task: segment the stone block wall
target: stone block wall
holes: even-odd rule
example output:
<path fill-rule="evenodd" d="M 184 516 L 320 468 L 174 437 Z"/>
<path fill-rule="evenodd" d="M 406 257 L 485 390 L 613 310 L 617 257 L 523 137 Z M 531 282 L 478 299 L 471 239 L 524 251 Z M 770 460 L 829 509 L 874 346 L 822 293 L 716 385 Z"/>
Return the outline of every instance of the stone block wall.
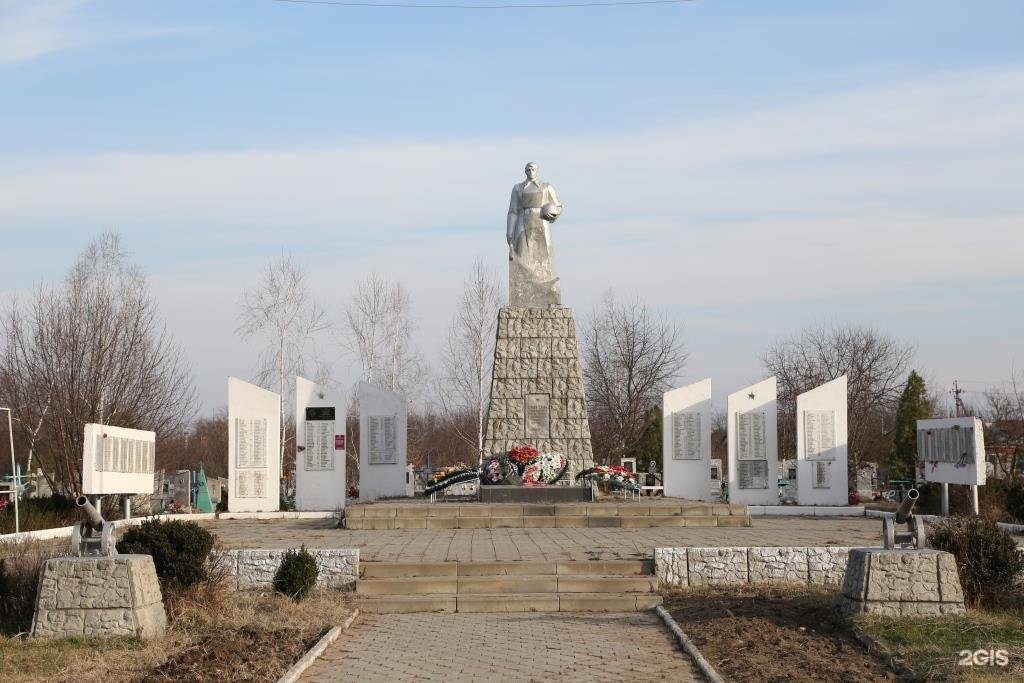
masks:
<path fill-rule="evenodd" d="M 873 549 L 857 548 L 850 551 L 848 569 L 842 587 L 841 611 L 845 614 L 868 613 L 889 616 L 926 616 L 965 613 L 964 597 L 954 557 L 950 553 L 931 549 Z"/>
<path fill-rule="evenodd" d="M 272 589 L 273 579 L 286 549 L 240 549 L 225 551 L 218 556 L 218 561 L 225 562 L 225 569 L 235 578 L 237 590 Z M 316 587 L 344 590 L 354 590 L 359 570 L 359 549 L 308 549 L 316 561 L 319 572 Z"/>
<path fill-rule="evenodd" d="M 560 452 L 568 458 L 574 472 L 593 465 L 591 438 L 572 308 L 557 306 L 548 308 L 502 308 L 499 313 L 491 391 L 484 449 L 486 453 L 504 453 L 517 444 L 529 444 L 543 452 Z M 526 399 L 527 395 L 547 395 L 551 422 L 547 436 L 526 436 Z"/>
<path fill-rule="evenodd" d="M 119 555 L 106 557 L 60 557 L 47 560 L 41 574 L 32 631 L 34 636 L 49 637 L 96 636 L 129 636 L 152 637 L 164 634 L 167 622 L 152 556 L 147 555 Z"/>
<path fill-rule="evenodd" d="M 840 587 L 842 583 L 850 547 L 682 547 L 678 548 L 657 548 L 654 553 L 655 573 L 662 586 L 686 588 L 691 587 L 755 584 L 790 584 Z"/>

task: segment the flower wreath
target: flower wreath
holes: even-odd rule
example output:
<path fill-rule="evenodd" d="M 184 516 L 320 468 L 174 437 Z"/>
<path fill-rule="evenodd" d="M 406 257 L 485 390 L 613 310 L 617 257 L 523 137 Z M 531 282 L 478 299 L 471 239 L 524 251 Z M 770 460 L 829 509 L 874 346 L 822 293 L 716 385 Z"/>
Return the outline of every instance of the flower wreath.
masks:
<path fill-rule="evenodd" d="M 477 470 L 471 468 L 464 463 L 460 463 L 441 469 L 430 477 L 424 490 L 425 495 L 429 495 L 445 489 L 455 484 L 475 479 L 478 474 Z"/>

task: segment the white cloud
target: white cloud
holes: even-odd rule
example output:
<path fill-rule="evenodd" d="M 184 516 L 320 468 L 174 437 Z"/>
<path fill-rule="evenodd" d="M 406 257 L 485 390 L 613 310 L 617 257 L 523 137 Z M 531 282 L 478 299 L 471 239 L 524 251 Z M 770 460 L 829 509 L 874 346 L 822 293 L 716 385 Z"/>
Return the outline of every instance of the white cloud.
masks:
<path fill-rule="evenodd" d="M 96 23 L 86 20 L 84 10 L 91 0 L 0 0 L 0 68 L 19 64 L 53 54 L 99 44 L 192 33 L 196 30 L 171 27 L 147 27 L 105 22 Z"/>
<path fill-rule="evenodd" d="M 118 226 L 149 269 L 159 273 L 158 291 L 174 310 L 172 322 L 191 343 L 208 342 L 209 353 L 234 363 L 231 313 L 239 293 L 266 258 L 283 247 L 303 250 L 313 284 L 338 300 L 347 297 L 351 281 L 373 270 L 400 278 L 414 290 L 427 341 L 440 338 L 467 264 L 480 253 L 496 268 L 504 267 L 504 213 L 509 189 L 527 159 L 540 162 L 542 176 L 554 182 L 568 209 L 555 228 L 556 252 L 567 303 L 586 313 L 607 286 L 664 306 L 728 306 L 748 302 L 819 300 L 891 292 L 895 302 L 905 288 L 944 279 L 1021 278 L 1020 254 L 1024 252 L 1024 200 L 1019 189 L 1024 157 L 1024 66 L 996 70 L 940 74 L 899 87 L 845 92 L 792 103 L 788 106 L 633 134 L 367 143 L 343 147 L 152 154 L 123 153 L 61 158 L 7 159 L 0 167 L 0 226 L 82 225 L 82 243 L 100 226 Z M 198 255 L 172 259 L 149 246 L 158 230 Z M 19 263 L 48 258 L 46 238 L 33 247 L 16 247 Z M 706 326 L 725 329 L 709 315 Z"/>

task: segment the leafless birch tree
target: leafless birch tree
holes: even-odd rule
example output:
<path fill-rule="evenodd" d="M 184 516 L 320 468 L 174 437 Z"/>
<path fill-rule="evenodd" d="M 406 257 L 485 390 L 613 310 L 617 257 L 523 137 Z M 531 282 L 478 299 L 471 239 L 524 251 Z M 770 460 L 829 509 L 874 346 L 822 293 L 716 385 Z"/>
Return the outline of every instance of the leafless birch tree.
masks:
<path fill-rule="evenodd" d="M 649 310 L 647 306 L 638 300 L 620 304 L 610 289 L 584 327 L 582 335 L 583 359 L 583 375 L 589 410 L 592 414 L 593 439 L 595 455 L 613 461 L 622 457 L 633 448 L 645 428 L 647 411 L 661 402 L 664 391 L 671 387 L 671 381 L 681 373 L 687 358 L 677 325 L 664 317 Z"/>
<path fill-rule="evenodd" d="M 487 411 L 490 395 L 490 385 L 498 310 L 501 304 L 500 289 L 496 275 L 486 270 L 481 260 L 477 259 L 473 264 L 469 276 L 464 280 L 462 296 L 441 351 L 441 375 L 438 379 L 437 390 L 440 406 L 451 427 L 460 438 L 475 448 L 478 455 L 478 463 L 482 463 Z M 471 417 L 472 433 L 465 428 L 467 417 Z"/>
<path fill-rule="evenodd" d="M 408 394 L 418 391 L 425 372 L 423 361 L 413 342 L 413 335 L 416 330 L 410 294 L 398 281 L 391 283 L 374 273 L 359 283 L 350 301 L 344 308 L 346 345 L 359 362 L 361 379 L 383 388 Z"/>
<path fill-rule="evenodd" d="M 328 328 L 324 311 L 311 296 L 306 285 L 305 273 L 289 252 L 282 255 L 268 264 L 256 286 L 242 294 L 239 322 L 236 332 L 244 341 L 262 335 L 268 342 L 258 358 L 255 381 L 265 386 L 275 381 L 281 398 L 281 441 L 279 457 L 282 477 L 287 439 L 288 421 L 286 417 L 286 405 L 290 405 L 289 392 L 293 392 L 293 384 L 288 379 L 304 372 L 306 352 L 314 341 L 315 335 Z"/>
<path fill-rule="evenodd" d="M 19 427 L 19 440 L 36 454 L 53 490 L 69 494 L 80 492 L 83 427 L 87 421 L 156 431 L 158 441 L 184 429 L 194 413 L 195 399 L 190 369 L 176 343 L 162 323 L 142 272 L 130 262 L 117 233 L 104 233 L 86 247 L 61 286 L 38 285 L 26 301 L 12 300 L 2 322 L 3 348 L 0 357 L 0 396 L 11 405 Z"/>

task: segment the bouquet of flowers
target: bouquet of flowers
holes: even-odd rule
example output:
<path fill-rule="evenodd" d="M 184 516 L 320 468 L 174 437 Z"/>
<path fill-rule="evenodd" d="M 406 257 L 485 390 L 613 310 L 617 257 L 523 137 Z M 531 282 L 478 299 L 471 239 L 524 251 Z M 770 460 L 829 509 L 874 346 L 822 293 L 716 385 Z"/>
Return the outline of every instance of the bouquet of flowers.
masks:
<path fill-rule="evenodd" d="M 524 486 L 553 484 L 559 480 L 565 473 L 568 467 L 568 460 L 560 453 L 546 452 L 539 455 L 534 462 L 527 465 L 524 469 L 522 477 L 522 482 Z"/>
<path fill-rule="evenodd" d="M 517 469 L 520 473 L 524 472 L 526 467 L 536 462 L 539 456 L 539 452 L 534 448 L 528 445 L 516 445 L 508 452 L 508 459 Z"/>
<path fill-rule="evenodd" d="M 582 479 L 593 482 L 607 485 L 612 488 L 623 489 L 635 491 L 640 489 L 635 474 L 625 467 L 610 465 L 598 465 L 584 470 L 575 476 L 577 480 Z"/>
<path fill-rule="evenodd" d="M 443 468 L 432 475 L 428 480 L 424 492 L 429 495 L 458 483 L 474 479 L 478 476 L 477 470 L 471 468 L 464 463 L 460 462 L 454 465 Z"/>
<path fill-rule="evenodd" d="M 514 476 L 518 474 L 517 469 L 504 455 L 494 455 L 484 461 L 480 473 L 480 478 L 483 485 L 496 485 L 507 481 L 511 481 Z"/>

